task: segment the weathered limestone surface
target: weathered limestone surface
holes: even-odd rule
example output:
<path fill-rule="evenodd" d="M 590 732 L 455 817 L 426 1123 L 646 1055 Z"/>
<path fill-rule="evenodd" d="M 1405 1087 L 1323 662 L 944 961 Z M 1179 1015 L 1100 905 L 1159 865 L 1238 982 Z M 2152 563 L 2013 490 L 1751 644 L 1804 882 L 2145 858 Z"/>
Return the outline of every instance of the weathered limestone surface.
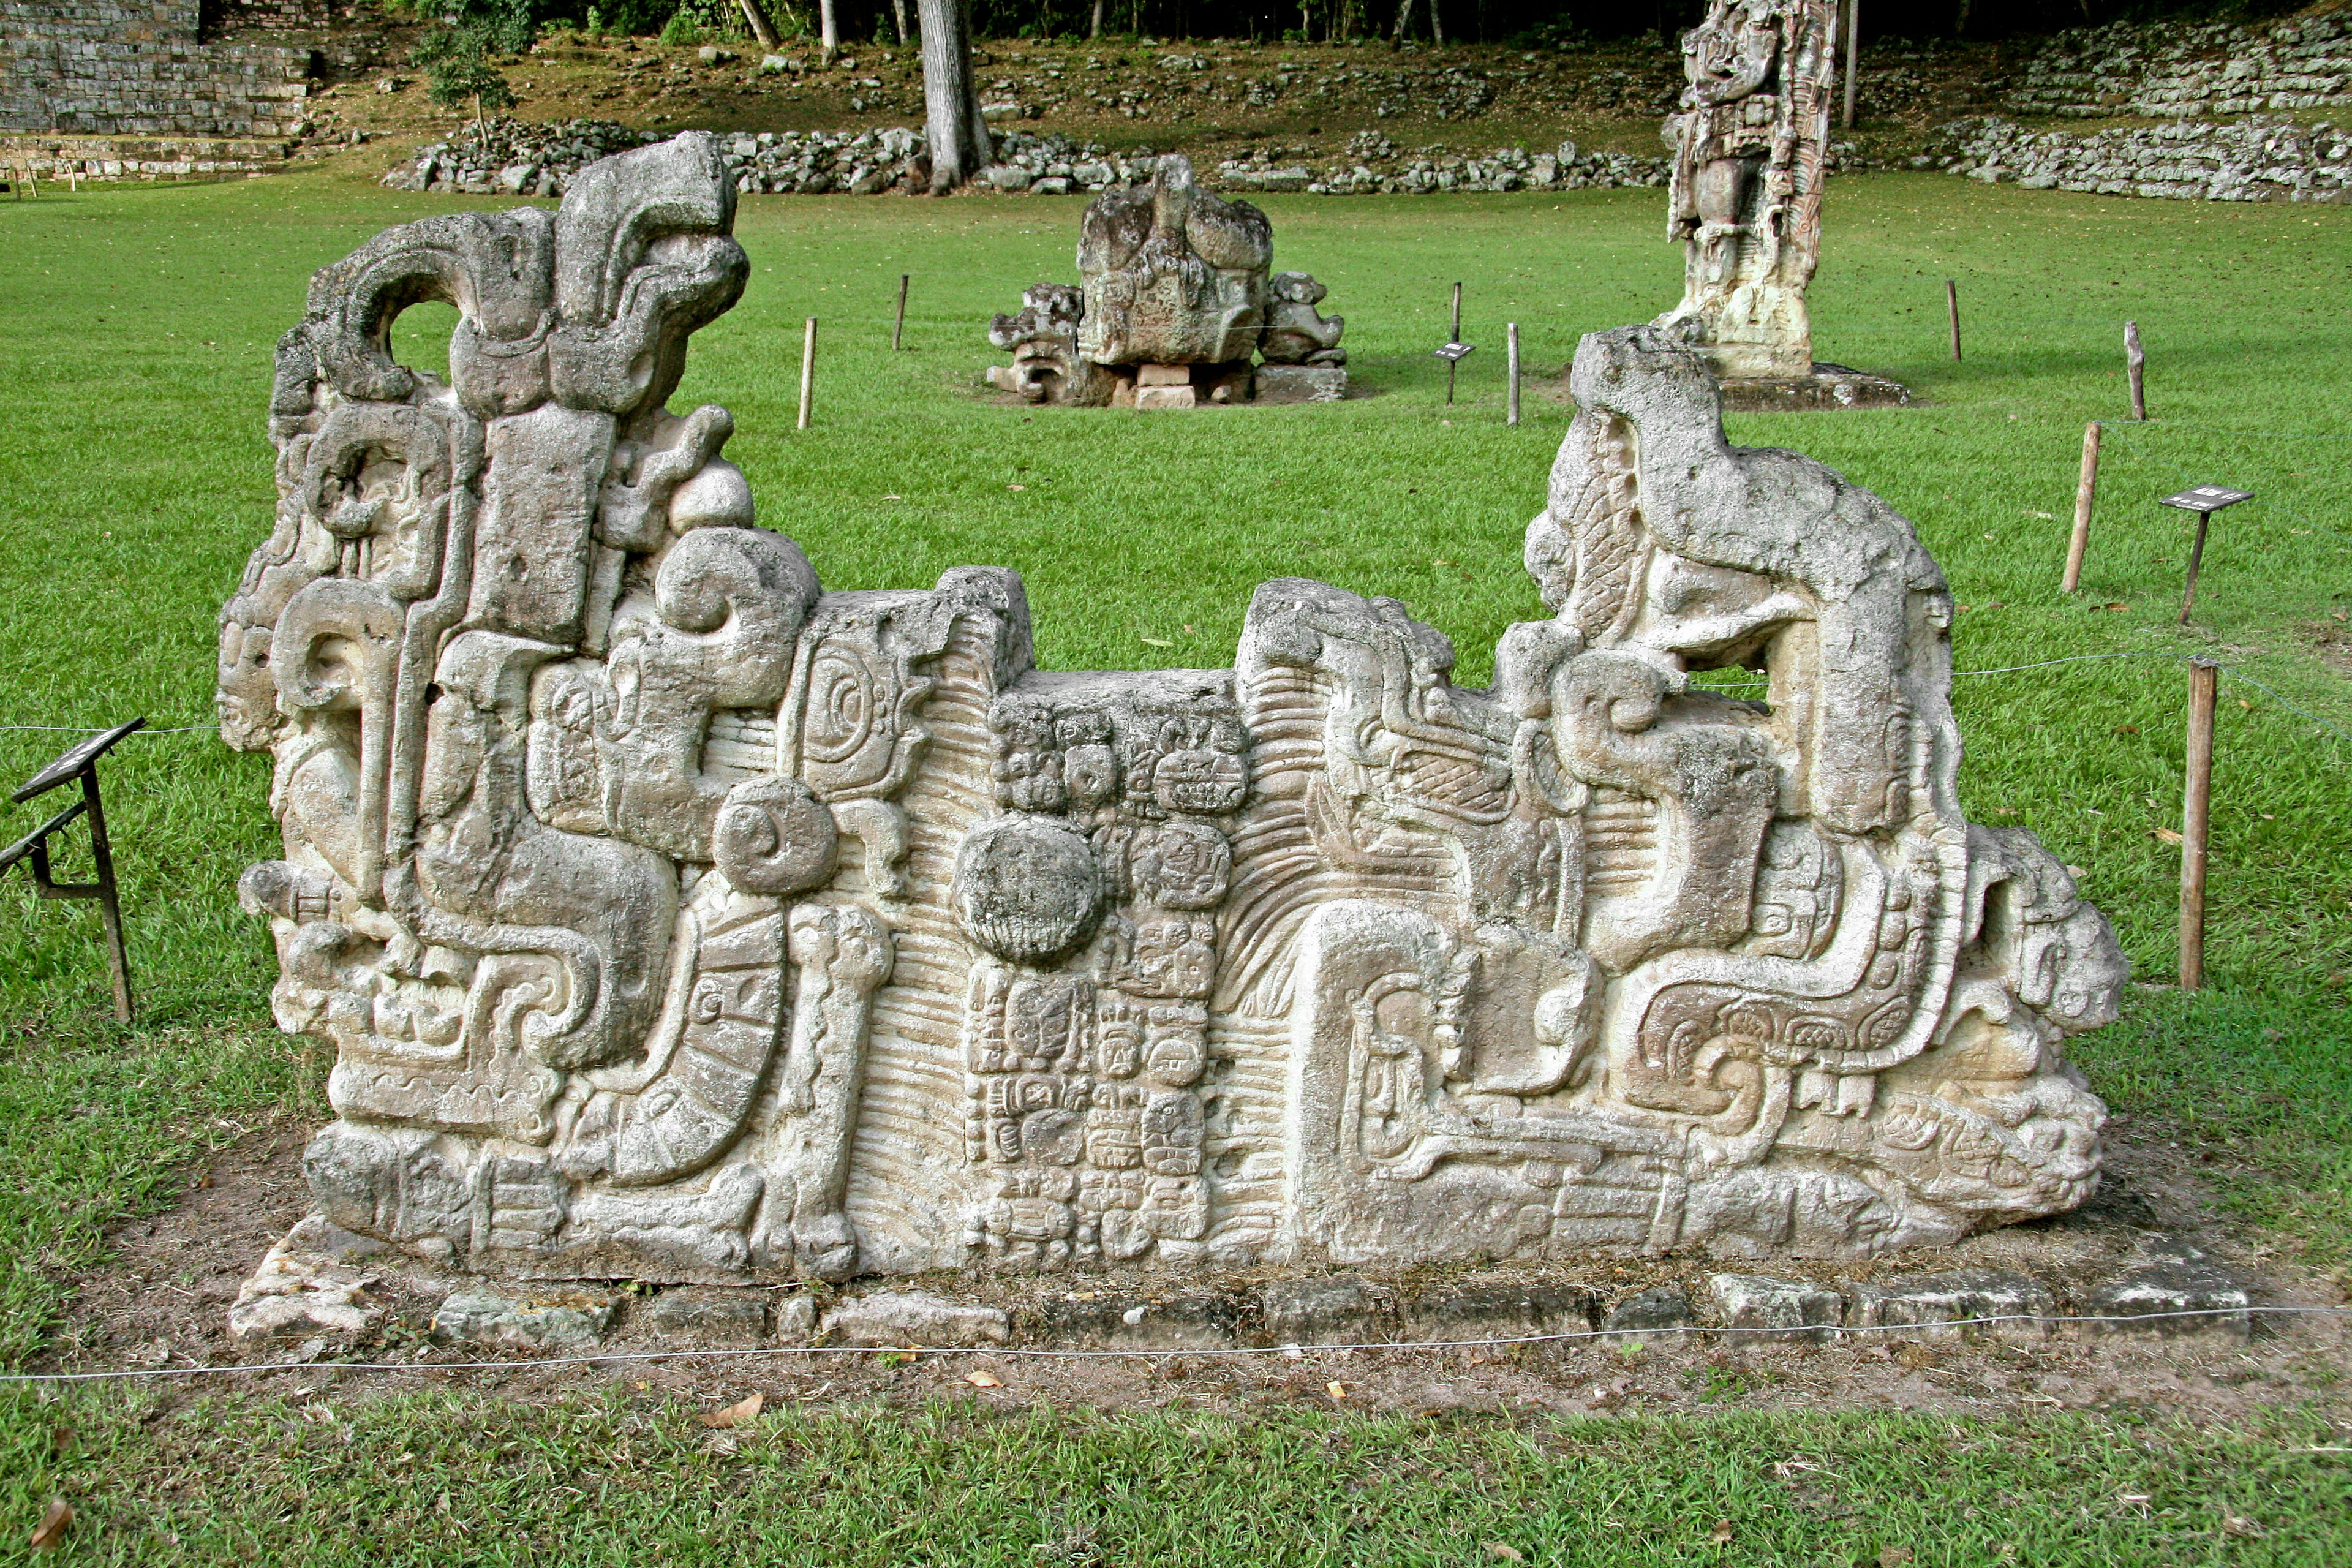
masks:
<path fill-rule="evenodd" d="M 1727 446 L 1706 365 L 1654 328 L 1589 336 L 1571 384 L 1580 405 L 1525 554 L 1551 616 L 1507 631 L 1491 690 L 1454 686 L 1452 646 L 1394 602 L 1292 578 L 1258 590 L 1233 670 L 1038 671 L 1021 578 L 1002 567 L 958 567 L 929 590 L 826 593 L 793 542 L 757 526 L 723 408 L 668 409 L 690 333 L 733 304 L 749 269 L 730 232 L 734 191 L 709 136 L 688 135 L 592 165 L 559 209 L 445 215 L 389 231 L 315 278 L 305 319 L 280 342 L 272 408 L 280 506 L 222 619 L 219 706 L 225 741 L 272 753 L 285 858 L 250 869 L 240 894 L 276 936 L 279 1024 L 333 1045 L 332 1121 L 305 1156 L 319 1219 L 443 1268 L 501 1276 L 729 1283 L 941 1269 L 1423 1261 L 1687 1248 L 1727 1258 L 1861 1257 L 2068 1208 L 2097 1181 L 2102 1110 L 2059 1053 L 2063 1036 L 2109 1020 L 2125 971 L 2110 930 L 2031 835 L 1961 818 L 1943 581 L 1902 517 L 1802 456 Z M 432 298 L 457 306 L 449 385 L 394 363 L 385 334 L 402 308 Z M 1692 670 L 1754 669 L 1761 701 L 1699 689 Z"/>
<path fill-rule="evenodd" d="M 1675 151 L 1670 185 L 1669 237 L 1685 247 L 1685 291 L 1682 302 L 1658 323 L 1680 329 L 1722 380 L 1809 377 L 1813 366 L 1805 293 L 1818 261 L 1821 204 L 1834 65 L 1834 0 L 1713 0 L 1704 21 L 1683 38 L 1687 81 L 1680 113 L 1666 125 Z"/>
<path fill-rule="evenodd" d="M 1086 209 L 1077 252 L 1081 285 L 1039 284 L 1025 291 L 1023 312 L 993 318 L 990 341 L 1013 353 L 1013 364 L 989 369 L 990 384 L 1034 402 L 1170 409 L 1246 400 L 1254 393 L 1253 356 L 1273 367 L 1314 367 L 1318 374 L 1277 376 L 1277 402 L 1331 401 L 1345 393 L 1343 318 L 1324 318 L 1317 308 L 1328 289 L 1307 273 L 1271 273 L 1272 227 L 1265 214 L 1248 201 L 1227 201 L 1200 189 L 1188 159 L 1172 153 L 1160 159 L 1148 188 L 1108 191 Z"/>

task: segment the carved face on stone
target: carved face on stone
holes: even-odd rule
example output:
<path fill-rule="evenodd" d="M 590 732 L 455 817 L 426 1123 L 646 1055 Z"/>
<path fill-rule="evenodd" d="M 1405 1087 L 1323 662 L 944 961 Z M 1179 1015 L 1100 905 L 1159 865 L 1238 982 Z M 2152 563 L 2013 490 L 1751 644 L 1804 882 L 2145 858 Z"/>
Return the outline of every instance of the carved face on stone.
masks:
<path fill-rule="evenodd" d="M 277 683 L 269 662 L 273 631 L 268 625 L 248 625 L 235 616 L 225 616 L 220 626 L 215 705 L 224 743 L 239 750 L 268 750 L 282 721 L 277 706 Z"/>

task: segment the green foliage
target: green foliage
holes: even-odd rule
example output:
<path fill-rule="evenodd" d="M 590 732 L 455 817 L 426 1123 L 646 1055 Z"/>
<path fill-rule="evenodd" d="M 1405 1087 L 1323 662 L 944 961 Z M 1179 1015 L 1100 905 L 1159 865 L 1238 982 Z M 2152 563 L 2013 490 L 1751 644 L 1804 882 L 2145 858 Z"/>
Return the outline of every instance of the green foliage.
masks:
<path fill-rule="evenodd" d="M 512 10 L 502 5 L 494 13 L 483 6 L 478 16 L 460 16 L 425 34 L 411 49 L 411 61 L 425 74 L 428 97 L 444 108 L 503 109 L 517 101 L 508 81 L 491 62 L 492 48 L 506 47 L 499 39 L 511 35 Z M 530 40 L 527 36 L 520 47 L 528 47 Z"/>
<path fill-rule="evenodd" d="M 669 46 L 689 46 L 722 39 L 735 39 L 748 35 L 740 9 L 721 0 L 680 0 L 659 32 L 659 41 Z"/>
<path fill-rule="evenodd" d="M 312 1565 L 585 1563 L 730 1568 L 741 1564 L 1163 1565 L 1636 1565 L 2028 1564 L 2046 1568 L 2170 1563 L 2320 1564 L 2345 1561 L 2347 1483 L 2339 1435 L 2315 1412 L 2203 1423 L 2117 1414 L 1981 1416 L 1749 1413 L 1623 1418 L 1468 1415 L 1435 1420 L 1267 1409 L 1243 1419 L 1181 1408 L 1117 1415 L 893 1400 L 833 1411 L 772 1398 L 771 1412 L 717 1443 L 685 1399 L 625 1389 L 619 1374 L 583 1390 L 513 1398 L 457 1386 L 404 1393 L 331 1383 L 310 1399 L 106 1389 L 0 1400 L 0 1510 L 22 1522 L 61 1495 L 79 1512 L 64 1553 L 78 1563 L 159 1565 L 297 1562 Z"/>

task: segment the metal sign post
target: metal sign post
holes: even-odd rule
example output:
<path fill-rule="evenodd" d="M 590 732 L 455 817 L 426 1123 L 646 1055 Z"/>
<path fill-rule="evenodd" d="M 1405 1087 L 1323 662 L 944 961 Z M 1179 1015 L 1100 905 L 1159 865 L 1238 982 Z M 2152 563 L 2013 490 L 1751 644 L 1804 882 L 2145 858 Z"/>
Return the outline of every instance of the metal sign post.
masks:
<path fill-rule="evenodd" d="M 133 1007 L 116 878 L 104 819 L 96 766 L 98 759 L 125 737 L 145 727 L 143 716 L 76 743 L 11 795 L 12 802 L 21 804 L 79 779 L 82 798 L 0 852 L 0 875 L 21 860 L 27 860 L 37 894 L 42 899 L 95 899 L 100 905 L 111 972 L 115 1009 L 120 1023 L 132 1022 Z M 52 879 L 48 838 L 82 816 L 88 817 L 97 880 L 87 884 L 59 884 Z"/>
<path fill-rule="evenodd" d="M 1453 285 L 1450 337 L 1446 344 L 1433 351 L 1435 356 L 1446 362 L 1448 366 L 1447 405 L 1452 405 L 1455 399 L 1455 383 L 1459 362 L 1475 351 L 1474 346 L 1461 342 L 1461 308 L 1463 285 L 1457 281 Z"/>
<path fill-rule="evenodd" d="M 2196 533 L 2189 563 L 2182 604 L 2179 618 L 2180 625 L 2189 622 L 2211 513 L 2253 498 L 2251 493 L 2217 486 L 2201 486 L 2163 499 L 2159 504 L 2195 512 L 2198 516 Z"/>

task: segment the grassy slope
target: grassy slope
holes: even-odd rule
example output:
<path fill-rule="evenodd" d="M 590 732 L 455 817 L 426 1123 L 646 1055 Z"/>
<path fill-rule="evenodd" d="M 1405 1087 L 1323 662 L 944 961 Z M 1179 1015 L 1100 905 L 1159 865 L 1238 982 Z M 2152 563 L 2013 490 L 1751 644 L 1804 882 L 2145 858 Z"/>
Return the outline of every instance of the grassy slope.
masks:
<path fill-rule="evenodd" d="M 1076 201 L 751 202 L 739 226 L 756 268 L 744 305 L 703 334 L 681 398 L 726 402 L 767 522 L 799 539 L 831 587 L 926 584 L 950 564 L 992 561 L 1024 572 L 1047 667 L 1223 664 L 1256 581 L 1292 573 L 1397 595 L 1458 640 L 1464 679 L 1483 679 L 1496 634 L 1541 609 L 1516 559 L 1568 410 L 1535 395 L 1520 429 L 1500 424 L 1501 322 L 1521 321 L 1530 364 L 1559 365 L 1582 331 L 1648 316 L 1673 300 L 1678 258 L 1659 237 L 1654 192 L 1453 199 L 1272 199 L 1283 265 L 1316 271 L 1347 315 L 1357 378 L 1382 394 L 1336 408 L 1213 412 L 1180 419 L 989 406 L 969 392 L 989 353 L 978 326 L 1034 279 L 1070 277 Z M 1988 189 L 1924 175 L 1858 178 L 1832 194 L 1830 258 L 1815 291 L 1819 353 L 1900 376 L 1933 401 L 1916 411 L 1735 420 L 1736 438 L 1796 445 L 1880 492 L 1916 522 L 1963 600 L 1957 665 L 1969 670 L 2086 653 L 2217 653 L 2293 703 L 2352 729 L 2341 679 L 2302 648 L 2299 629 L 2352 603 L 2352 415 L 2326 394 L 2352 374 L 2352 329 L 2342 314 L 2352 214 L 2281 207 L 2222 209 Z M 9 243 L 0 276 L 11 427 L 0 469 L 0 724 L 201 723 L 208 708 L 213 612 L 268 522 L 273 490 L 263 419 L 271 338 L 298 313 L 305 277 L 383 226 L 445 205 L 318 178 L 89 194 L 0 207 Z M 270 846 L 265 760 L 228 754 L 202 733 L 135 740 L 109 774 L 147 1023 L 124 1035 L 97 1016 L 103 971 L 86 909 L 35 905 L 20 878 L 0 893 L 0 1356 L 24 1355 L 111 1212 L 158 1201 L 194 1149 L 316 1079 L 266 1028 L 267 942 L 233 907 L 236 873 Z M 2211 1148 L 2224 1199 L 2329 1263 L 2352 1256 L 2352 1036 L 2341 1005 L 2352 952 L 2352 747 L 2256 689 L 2231 683 L 2221 729 L 2210 992 L 2137 994 L 2125 1023 L 2077 1048 L 2100 1089 Z M 2169 658 L 2134 658 L 1960 681 L 1971 815 L 2032 826 L 2087 879 L 2147 975 L 2168 973 L 2175 853 L 2151 834 L 2178 816 L 2181 670 Z M 2083 420 L 2122 411 L 2118 325 L 2129 315 L 2148 338 L 2155 425 L 2111 431 L 2100 523 L 2080 601 L 2054 592 Z M 2171 625 L 2187 531 L 2154 497 L 2209 479 L 2262 496 L 2218 522 L 2195 629 Z M 793 433 L 799 319 L 824 318 L 817 428 Z M 1445 288 L 1465 281 L 1470 359 L 1456 407 L 1442 405 Z M 1970 357 L 1955 367 L 1944 351 L 1941 279 L 1961 279 Z M 0 773 L 26 773 L 65 736 L 0 731 Z M 916 275 L 907 353 L 887 354 L 887 308 L 900 271 Z M 430 363 L 432 317 L 402 322 L 405 350 Z"/>

